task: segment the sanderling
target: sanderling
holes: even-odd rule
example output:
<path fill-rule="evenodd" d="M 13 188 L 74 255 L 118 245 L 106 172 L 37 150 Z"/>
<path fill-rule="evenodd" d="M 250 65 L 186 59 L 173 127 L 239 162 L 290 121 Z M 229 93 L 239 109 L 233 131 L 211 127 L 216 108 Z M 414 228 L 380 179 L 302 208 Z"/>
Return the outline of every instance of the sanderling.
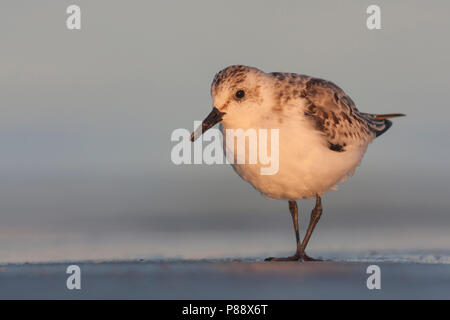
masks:
<path fill-rule="evenodd" d="M 340 88 L 332 82 L 301 74 L 276 72 L 266 73 L 256 68 L 240 65 L 232 65 L 215 74 L 211 87 L 214 108 L 191 137 L 192 142 L 201 134 L 220 121 L 224 136 L 226 129 L 279 129 L 279 171 L 272 175 L 261 175 L 259 170 L 260 164 L 245 164 L 233 163 L 232 166 L 241 178 L 248 182 L 268 198 L 288 200 L 296 237 L 296 255 L 283 258 L 267 258 L 271 261 L 315 260 L 306 255 L 305 250 L 312 233 L 322 214 L 321 196 L 351 175 L 360 163 L 369 143 L 389 129 L 392 123 L 388 118 L 403 116 L 403 114 L 372 114 L 359 112 L 352 99 Z M 316 197 L 316 201 L 304 239 L 300 241 L 298 222 L 298 213 L 297 200 Z"/>

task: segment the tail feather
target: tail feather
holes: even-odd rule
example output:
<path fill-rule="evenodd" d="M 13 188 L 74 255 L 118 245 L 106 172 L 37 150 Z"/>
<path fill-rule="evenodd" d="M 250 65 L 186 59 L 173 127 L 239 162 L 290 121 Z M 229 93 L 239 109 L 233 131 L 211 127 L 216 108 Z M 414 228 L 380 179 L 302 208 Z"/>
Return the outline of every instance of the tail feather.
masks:
<path fill-rule="evenodd" d="M 391 118 L 407 116 L 405 114 L 397 113 L 393 114 L 373 114 L 373 116 L 375 119 L 382 120 Z"/>

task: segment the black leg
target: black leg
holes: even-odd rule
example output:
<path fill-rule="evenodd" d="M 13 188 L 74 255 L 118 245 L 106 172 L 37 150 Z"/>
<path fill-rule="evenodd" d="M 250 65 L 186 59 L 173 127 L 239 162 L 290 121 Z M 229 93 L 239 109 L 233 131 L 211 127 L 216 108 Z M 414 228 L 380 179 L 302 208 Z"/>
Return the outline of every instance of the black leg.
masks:
<path fill-rule="evenodd" d="M 289 209 L 292 217 L 296 238 L 296 248 L 297 246 L 296 254 L 292 256 L 279 258 L 271 257 L 268 258 L 264 260 L 266 261 L 296 261 L 300 259 L 301 255 L 301 244 L 299 235 L 298 216 L 298 207 L 296 201 L 290 199 L 289 204 Z"/>
<path fill-rule="evenodd" d="M 320 195 L 316 195 L 316 204 L 314 208 L 311 213 L 311 217 L 309 225 L 304 239 L 300 247 L 300 255 L 303 261 L 322 261 L 319 259 L 314 259 L 308 256 L 305 252 L 306 247 L 314 230 L 314 229 L 320 218 L 323 210 L 322 211 L 322 206 L 321 199 Z"/>

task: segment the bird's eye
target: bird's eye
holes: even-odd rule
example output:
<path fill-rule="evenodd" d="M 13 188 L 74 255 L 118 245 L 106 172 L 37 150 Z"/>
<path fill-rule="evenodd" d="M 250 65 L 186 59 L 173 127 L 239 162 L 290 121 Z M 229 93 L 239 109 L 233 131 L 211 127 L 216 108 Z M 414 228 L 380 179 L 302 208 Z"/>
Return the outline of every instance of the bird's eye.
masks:
<path fill-rule="evenodd" d="M 236 98 L 240 99 L 244 97 L 245 96 L 245 92 L 242 90 L 238 90 L 235 94 Z"/>

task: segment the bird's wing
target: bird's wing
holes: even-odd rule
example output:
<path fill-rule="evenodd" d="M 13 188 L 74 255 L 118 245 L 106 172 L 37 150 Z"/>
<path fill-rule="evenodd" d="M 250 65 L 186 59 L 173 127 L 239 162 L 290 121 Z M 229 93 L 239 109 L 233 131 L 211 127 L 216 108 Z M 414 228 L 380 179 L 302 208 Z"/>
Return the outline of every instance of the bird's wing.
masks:
<path fill-rule="evenodd" d="M 389 120 L 382 119 L 378 119 L 373 115 L 359 112 L 351 98 L 340 88 L 332 82 L 316 78 L 309 77 L 305 79 L 302 97 L 308 101 L 304 112 L 307 119 L 310 119 L 314 127 L 325 135 L 330 149 L 339 152 L 345 151 L 347 146 L 366 144 L 387 130 L 391 124 Z"/>

